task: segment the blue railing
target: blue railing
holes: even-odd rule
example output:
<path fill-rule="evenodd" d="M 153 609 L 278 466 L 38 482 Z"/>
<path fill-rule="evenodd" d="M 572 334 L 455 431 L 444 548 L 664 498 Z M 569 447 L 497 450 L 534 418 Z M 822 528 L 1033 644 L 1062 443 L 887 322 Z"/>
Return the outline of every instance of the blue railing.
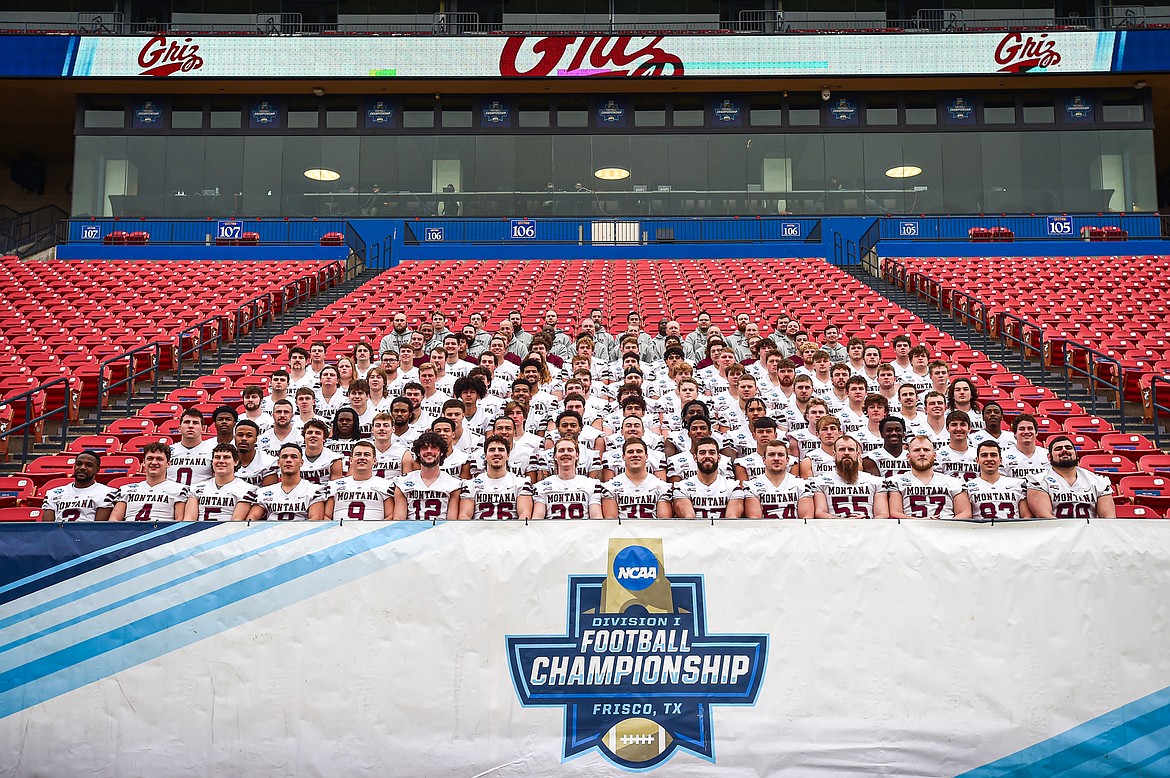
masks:
<path fill-rule="evenodd" d="M 407 243 L 516 244 L 520 242 L 550 244 L 727 243 L 814 242 L 820 239 L 820 218 L 752 217 L 642 218 L 632 216 L 623 218 L 447 219 L 414 219 L 405 222 Z"/>
<path fill-rule="evenodd" d="M 262 245 L 319 245 L 322 235 L 331 232 L 346 233 L 346 221 L 338 219 L 287 219 L 283 218 L 261 219 L 149 219 L 81 218 L 69 220 L 67 242 L 74 243 L 101 245 L 106 235 L 116 231 L 131 233 L 141 231 L 149 234 L 151 243 L 202 245 L 215 245 L 221 222 L 239 222 L 241 233 L 256 232 Z"/>
<path fill-rule="evenodd" d="M 969 240 L 969 229 L 976 228 L 1004 227 L 1012 231 L 1015 240 L 1061 240 L 1080 241 L 1082 227 L 1118 227 L 1127 232 L 1130 239 L 1161 239 L 1161 219 L 1157 213 L 1119 214 L 1073 214 L 1052 216 L 1018 215 L 924 216 L 896 216 L 879 219 L 881 240 L 918 241 L 930 241 Z"/>

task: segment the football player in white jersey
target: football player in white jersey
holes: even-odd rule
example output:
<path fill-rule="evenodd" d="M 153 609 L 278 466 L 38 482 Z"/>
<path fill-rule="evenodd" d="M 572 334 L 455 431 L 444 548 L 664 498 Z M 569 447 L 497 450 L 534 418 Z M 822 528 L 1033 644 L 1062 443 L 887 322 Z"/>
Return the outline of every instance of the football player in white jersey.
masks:
<path fill-rule="evenodd" d="M 680 518 L 714 519 L 719 518 L 740 518 L 743 513 L 743 500 L 740 485 L 721 470 L 721 460 L 727 459 L 721 456 L 718 443 L 713 437 L 705 436 L 697 440 L 693 457 L 696 464 L 696 472 L 675 484 L 672 493 L 672 505 L 674 516 Z"/>
<path fill-rule="evenodd" d="M 923 400 L 923 406 L 925 413 L 925 417 L 919 427 L 919 434 L 924 434 L 930 437 L 936 448 L 948 445 L 950 438 L 950 433 L 946 419 L 946 398 L 942 393 L 934 391 L 928 391 Z"/>
<path fill-rule="evenodd" d="M 96 481 L 96 476 L 100 468 L 101 458 L 99 453 L 86 450 L 74 456 L 73 483 L 49 490 L 44 500 L 42 508 L 42 521 L 105 521 L 109 519 L 113 505 L 111 500 L 116 490 Z"/>
<path fill-rule="evenodd" d="M 690 445 L 688 449 L 669 458 L 667 462 L 667 480 L 673 483 L 677 483 L 692 478 L 699 472 L 698 463 L 698 447 L 703 439 L 711 439 L 710 421 L 704 416 L 694 416 L 687 423 L 686 432 Z M 734 466 L 730 457 L 720 453 L 717 464 L 717 474 L 734 481 Z"/>
<path fill-rule="evenodd" d="M 304 442 L 301 477 L 317 486 L 340 478 L 344 473 L 342 456 L 324 445 L 330 429 L 322 420 L 313 419 L 306 423 L 302 431 Z"/>
<path fill-rule="evenodd" d="M 280 481 L 273 485 L 261 488 L 257 491 L 256 502 L 248 516 L 249 521 L 269 520 L 278 521 L 304 521 L 308 519 L 308 510 L 318 487 L 302 478 L 300 473 L 303 462 L 301 447 L 294 443 L 286 443 L 280 449 L 277 456 L 280 477 Z"/>
<path fill-rule="evenodd" d="M 603 518 L 634 520 L 639 519 L 671 518 L 671 485 L 647 471 L 648 447 L 641 438 L 629 437 L 622 442 L 622 458 L 625 466 L 623 473 L 606 482 L 602 506 Z"/>
<path fill-rule="evenodd" d="M 350 475 L 325 483 L 319 487 L 309 507 L 308 518 L 313 521 L 351 520 L 358 521 L 385 521 L 392 515 L 394 494 L 393 482 L 373 474 L 377 453 L 373 443 L 363 440 L 355 444 L 350 456 Z"/>
<path fill-rule="evenodd" d="M 979 469 L 975 456 L 975 450 L 969 444 L 970 420 L 966 411 L 950 411 L 946 418 L 949 440 L 947 445 L 936 447 L 937 457 L 936 468 L 941 472 L 965 480 L 979 476 Z M 932 435 L 924 436 L 931 438 L 933 443 Z"/>
<path fill-rule="evenodd" d="M 284 398 L 275 402 L 272 409 L 273 426 L 266 431 L 262 432 L 258 440 L 258 445 L 260 449 L 271 456 L 278 456 L 280 449 L 286 444 L 291 443 L 299 446 L 304 442 L 301 433 L 292 426 L 293 410 L 292 402 Z"/>
<path fill-rule="evenodd" d="M 1003 450 L 1003 470 L 1010 477 L 1022 480 L 1027 484 L 1032 478 L 1047 470 L 1049 465 L 1048 450 L 1036 446 L 1038 429 L 1035 418 L 1031 414 L 1021 413 L 1012 422 L 1012 430 L 1016 440 L 1015 447 Z"/>
<path fill-rule="evenodd" d="M 814 480 L 814 513 L 817 518 L 889 518 L 888 498 L 883 490 L 883 479 L 862 472 L 860 468 L 860 443 L 850 436 L 841 436 L 834 443 L 835 468 L 833 472 Z"/>
<path fill-rule="evenodd" d="M 904 442 L 906 438 L 906 429 L 904 420 L 900 416 L 889 415 L 882 419 L 878 426 L 883 442 L 882 446 L 866 453 L 862 463 L 864 472 L 886 479 L 908 472 L 910 467 Z"/>
<path fill-rule="evenodd" d="M 980 521 L 1011 520 L 1032 517 L 1027 504 L 1027 484 L 1020 479 L 1001 474 L 1002 458 L 1000 446 L 995 440 L 987 439 L 978 444 L 976 457 L 980 468 L 980 476 L 966 482 L 964 487 L 970 501 L 973 518 Z"/>
<path fill-rule="evenodd" d="M 393 516 L 397 520 L 422 520 L 426 521 L 453 520 L 458 519 L 460 479 L 440 469 L 449 451 L 449 442 L 435 432 L 427 431 L 419 435 L 412 445 L 412 458 L 419 468 L 398 479 L 395 483 Z"/>
<path fill-rule="evenodd" d="M 970 445 L 977 448 L 980 443 L 986 440 L 992 440 L 999 444 L 1001 450 L 1006 450 L 1015 447 L 1016 441 L 1015 437 L 1011 430 L 1003 428 L 1003 413 L 1002 406 L 997 402 L 992 400 L 983 404 L 981 411 L 984 425 L 983 429 L 972 432 L 969 441 Z"/>
<path fill-rule="evenodd" d="M 863 447 L 863 454 L 867 454 L 872 451 L 882 447 L 884 440 L 880 432 L 880 422 L 888 416 L 889 408 L 887 399 L 879 394 L 868 394 L 865 399 L 863 406 L 866 425 L 856 432 L 856 436 Z"/>
<path fill-rule="evenodd" d="M 835 416 L 823 416 L 816 421 L 815 429 L 821 444 L 816 448 L 806 452 L 804 459 L 800 461 L 797 474 L 803 479 L 810 481 L 820 476 L 832 474 L 836 471 L 836 462 L 835 443 L 841 436 L 841 430 L 840 423 Z"/>
<path fill-rule="evenodd" d="M 215 439 L 203 440 L 204 422 L 201 412 L 193 409 L 183 411 L 180 421 L 180 441 L 172 446 L 167 475 L 168 479 L 189 487 L 212 478 L 211 453 L 216 444 Z"/>
<path fill-rule="evenodd" d="M 808 519 L 814 516 L 814 502 L 811 485 L 806 481 L 789 473 L 789 454 L 787 444 L 784 440 L 772 440 L 767 443 L 764 450 L 765 472 L 743 484 L 744 517 L 749 518 L 782 519 Z"/>
<path fill-rule="evenodd" d="M 1111 484 L 1108 478 L 1079 467 L 1079 455 L 1071 439 L 1065 435 L 1057 435 L 1048 441 L 1047 447 L 1051 466 L 1028 483 L 1027 503 L 1036 518 L 1071 518 L 1075 519 L 1116 518 L 1116 512 Z"/>
<path fill-rule="evenodd" d="M 162 443 L 150 443 L 143 447 L 143 468 L 145 475 L 144 481 L 124 485 L 118 488 L 110 499 L 113 506 L 110 516 L 110 521 L 177 521 L 182 519 L 185 504 L 189 496 L 189 487 L 166 478 L 169 461 L 169 447 Z"/>
<path fill-rule="evenodd" d="M 502 435 L 488 435 L 483 446 L 485 471 L 474 478 L 463 482 L 460 499 L 459 518 L 465 520 L 471 519 L 488 520 L 528 520 L 532 515 L 532 505 L 531 486 L 527 479 L 508 471 L 509 443 Z"/>
<path fill-rule="evenodd" d="M 766 416 L 755 420 L 752 432 L 756 445 L 755 450 L 746 456 L 738 458 L 734 462 L 736 479 L 743 485 L 765 472 L 764 452 L 769 443 L 780 438 L 778 426 L 774 420 Z M 784 440 L 786 448 L 788 443 Z"/>
<path fill-rule="evenodd" d="M 260 431 L 257 424 L 247 419 L 242 419 L 236 424 L 235 437 L 235 445 L 240 457 L 235 476 L 257 487 L 274 485 L 279 479 L 279 470 L 277 460 L 257 447 Z"/>
<path fill-rule="evenodd" d="M 971 507 L 961 479 L 935 472 L 935 452 L 933 444 L 928 437 L 920 435 L 913 437 L 907 447 L 911 471 L 886 480 L 890 517 L 918 519 L 971 519 Z"/>
<path fill-rule="evenodd" d="M 533 519 L 570 519 L 603 518 L 601 505 L 602 485 L 600 481 L 577 474 L 578 443 L 570 439 L 562 439 L 555 442 L 553 450 L 557 471 L 533 486 Z"/>
<path fill-rule="evenodd" d="M 395 446 L 392 439 L 394 428 L 393 418 L 389 412 L 379 412 L 374 418 L 372 425 L 372 441 L 375 447 L 375 462 L 373 470 L 374 475 L 383 478 L 388 479 L 391 483 L 403 474 L 402 469 L 402 456 L 406 449 Z"/>
<path fill-rule="evenodd" d="M 816 432 L 816 424 L 823 417 L 828 415 L 828 405 L 819 398 L 811 398 L 808 402 L 802 417 L 802 424 L 789 432 L 788 439 L 790 443 L 790 458 L 794 470 L 808 453 L 822 444 Z"/>
<path fill-rule="evenodd" d="M 231 444 L 217 444 L 212 451 L 213 478 L 191 487 L 191 495 L 185 504 L 184 519 L 188 521 L 245 521 L 256 500 L 256 488 L 251 484 L 237 477 L 235 471 L 239 461 L 239 451 Z"/>

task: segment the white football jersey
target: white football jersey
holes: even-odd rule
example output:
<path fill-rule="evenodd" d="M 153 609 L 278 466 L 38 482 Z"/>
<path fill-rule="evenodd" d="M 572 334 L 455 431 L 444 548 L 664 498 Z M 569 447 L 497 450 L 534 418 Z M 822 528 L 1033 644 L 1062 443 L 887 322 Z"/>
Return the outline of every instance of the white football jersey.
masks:
<path fill-rule="evenodd" d="M 964 486 L 972 505 L 972 517 L 977 520 L 1012 520 L 1021 518 L 1019 514 L 1019 505 L 1026 497 L 1026 483 L 1020 479 L 1004 476 L 1000 476 L 995 483 L 991 483 L 980 477 L 967 481 Z"/>
<path fill-rule="evenodd" d="M 310 458 L 306 453 L 303 457 L 303 462 L 300 472 L 301 478 L 316 485 L 320 485 L 329 481 L 333 463 L 341 459 L 342 455 L 328 447 L 324 447 L 318 456 Z"/>
<path fill-rule="evenodd" d="M 954 497 L 963 491 L 963 481 L 958 478 L 934 472 L 929 482 L 924 483 L 908 472 L 887 480 L 885 490 L 891 492 L 898 491 L 901 495 L 903 512 L 912 518 L 923 519 L 954 519 Z"/>
<path fill-rule="evenodd" d="M 751 454 L 735 459 L 735 465 L 744 469 L 746 475 L 744 479 L 745 484 L 749 481 L 762 475 L 765 470 L 765 464 L 763 458 L 759 453 L 752 451 Z"/>
<path fill-rule="evenodd" d="M 461 480 L 442 470 L 435 480 L 429 485 L 423 481 L 421 469 L 398 478 L 393 484 L 405 494 L 407 505 L 407 520 L 435 521 L 447 519 L 451 495 L 461 488 Z M 459 499 L 457 493 L 453 499 Z"/>
<path fill-rule="evenodd" d="M 518 518 L 517 497 L 531 492 L 531 486 L 527 480 L 508 471 L 504 476 L 494 479 L 483 473 L 472 479 L 463 481 L 461 499 L 471 500 L 474 505 L 472 518 L 480 520 L 513 520 Z"/>
<path fill-rule="evenodd" d="M 895 456 L 889 453 L 883 445 L 872 451 L 867 452 L 866 457 L 872 461 L 876 466 L 880 477 L 888 479 L 910 471 L 910 465 L 908 459 L 908 451 L 904 448 L 900 455 Z"/>
<path fill-rule="evenodd" d="M 55 521 L 95 521 L 97 509 L 112 507 L 115 489 L 95 481 L 91 486 L 79 489 L 72 483 L 49 490 L 43 502 L 43 509 L 54 511 Z"/>
<path fill-rule="evenodd" d="M 859 514 L 867 518 L 874 518 L 874 499 L 876 494 L 883 490 L 884 480 L 860 471 L 857 483 L 846 483 L 835 470 L 831 473 L 820 477 L 813 481 L 814 488 L 825 496 L 830 513 L 836 517 L 842 517 Z"/>
<path fill-rule="evenodd" d="M 604 496 L 617 501 L 618 519 L 657 519 L 656 511 L 658 502 L 671 500 L 671 484 L 648 473 L 640 483 L 635 483 L 624 473 L 603 484 L 605 491 Z"/>
<path fill-rule="evenodd" d="M 711 485 L 703 484 L 696 475 L 674 484 L 672 499 L 685 498 L 689 499 L 693 507 L 697 519 L 725 518 L 728 504 L 733 500 L 743 498 L 742 490 L 737 481 L 720 473 Z"/>
<path fill-rule="evenodd" d="M 373 469 L 373 475 L 390 480 L 392 482 L 402 475 L 402 461 L 405 450 L 392 445 L 385 451 L 379 451 L 375 445 L 375 461 Z"/>
<path fill-rule="evenodd" d="M 257 441 L 256 448 L 273 457 L 278 457 L 280 448 L 284 445 L 291 443 L 303 447 L 304 443 L 303 438 L 300 433 L 294 429 L 291 430 L 288 436 L 282 439 L 278 437 L 274 429 L 271 429 L 261 434 Z"/>
<path fill-rule="evenodd" d="M 774 485 L 764 473 L 746 482 L 743 487 L 743 496 L 745 500 L 754 497 L 760 502 L 763 519 L 798 519 L 798 500 L 812 495 L 812 487 L 810 482 L 786 473 L 780 484 Z"/>
<path fill-rule="evenodd" d="M 304 521 L 308 519 L 308 508 L 318 488 L 315 484 L 301 479 L 292 490 L 286 492 L 282 484 L 278 483 L 258 489 L 256 496 L 256 504 L 263 506 L 266 511 L 265 519 L 276 521 Z"/>
<path fill-rule="evenodd" d="M 1113 491 L 1110 480 L 1084 468 L 1076 467 L 1076 480 L 1071 485 L 1050 467 L 1028 483 L 1028 488 L 1044 492 L 1052 499 L 1052 517 L 1038 517 L 1042 518 L 1063 518 L 1086 519 L 1097 518 L 1097 502 L 1100 497 L 1113 495 Z"/>
<path fill-rule="evenodd" d="M 229 521 L 238 503 L 256 504 L 256 487 L 236 476 L 230 481 L 220 487 L 214 479 L 200 483 L 191 488 L 191 495 L 197 499 L 198 508 L 197 521 Z"/>
<path fill-rule="evenodd" d="M 965 480 L 978 477 L 979 471 L 974 448 L 969 446 L 965 451 L 958 451 L 947 445 L 936 448 L 936 457 L 935 470 Z"/>
<path fill-rule="evenodd" d="M 811 474 L 814 479 L 821 476 L 834 474 L 836 471 L 836 466 L 834 455 L 826 453 L 820 446 L 818 440 L 818 447 L 809 451 L 805 454 L 805 458 L 811 462 L 812 470 Z"/>
<path fill-rule="evenodd" d="M 570 479 L 561 479 L 558 475 L 554 474 L 533 485 L 533 502 L 546 505 L 545 517 L 551 519 L 584 519 L 589 518 L 589 505 L 600 505 L 602 497 L 602 484 L 598 480 L 578 475 Z"/>
<path fill-rule="evenodd" d="M 698 474 L 697 462 L 689 450 L 672 456 L 667 462 L 667 473 L 669 478 L 677 478 L 681 481 L 694 477 Z M 734 467 L 731 459 L 724 455 L 719 455 L 717 465 L 717 475 L 734 481 Z"/>
<path fill-rule="evenodd" d="M 334 501 L 332 519 L 336 521 L 384 521 L 390 519 L 385 510 L 385 501 L 393 498 L 393 482 L 378 476 L 360 480 L 351 476 L 346 476 L 336 480 L 326 482 L 318 488 L 312 500 L 312 503 Z"/>
<path fill-rule="evenodd" d="M 192 448 L 188 448 L 180 443 L 172 444 L 169 463 L 167 471 L 167 479 L 188 486 L 200 483 L 212 478 L 211 458 L 213 449 L 217 444 L 216 440 L 212 438 L 201 442 Z"/>
<path fill-rule="evenodd" d="M 257 448 L 252 462 L 248 466 L 238 465 L 235 474 L 237 478 L 258 487 L 267 477 L 279 474 L 278 460 Z"/>
<path fill-rule="evenodd" d="M 1016 448 L 1013 448 L 1003 452 L 1001 470 L 1010 477 L 1022 480 L 1026 483 L 1047 470 L 1050 462 L 1047 450 L 1038 446 L 1031 456 L 1025 455 Z"/>
<path fill-rule="evenodd" d="M 176 521 L 175 506 L 185 503 L 190 494 L 188 486 L 168 479 L 156 485 L 152 486 L 145 481 L 128 484 L 119 487 L 111 498 L 111 504 L 122 502 L 126 503 L 125 521 Z"/>

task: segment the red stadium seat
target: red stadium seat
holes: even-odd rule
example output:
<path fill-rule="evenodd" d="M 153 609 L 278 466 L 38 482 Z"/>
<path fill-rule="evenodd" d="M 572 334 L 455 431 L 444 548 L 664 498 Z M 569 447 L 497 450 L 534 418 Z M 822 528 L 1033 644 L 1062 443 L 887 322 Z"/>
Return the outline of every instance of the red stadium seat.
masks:
<path fill-rule="evenodd" d="M 26 503 L 37 494 L 37 485 L 31 478 L 21 475 L 0 477 L 0 508 L 14 507 Z"/>
<path fill-rule="evenodd" d="M 75 439 L 65 448 L 68 453 L 77 453 L 88 450 L 93 450 L 105 453 L 117 453 L 122 449 L 121 439 L 115 435 L 108 434 L 104 435 L 84 435 Z"/>
<path fill-rule="evenodd" d="M 1080 466 L 1106 476 L 1116 488 L 1122 479 L 1131 476 L 1140 474 L 1139 468 L 1129 459 L 1114 454 L 1097 454 L 1081 455 Z"/>
<path fill-rule="evenodd" d="M 42 520 L 43 511 L 39 508 L 21 507 L 12 507 L 0 509 L 0 522 L 38 522 Z"/>
<path fill-rule="evenodd" d="M 1163 513 L 1145 505 L 1137 505 L 1126 503 L 1116 503 L 1116 517 L 1120 519 L 1136 519 L 1140 518 L 1159 519 L 1163 518 Z"/>
<path fill-rule="evenodd" d="M 1159 476 L 1136 475 L 1121 479 L 1119 493 L 1124 496 L 1133 504 L 1147 506 L 1164 515 L 1170 507 L 1170 479 Z"/>
<path fill-rule="evenodd" d="M 153 420 L 139 417 L 117 419 L 106 427 L 106 434 L 118 436 L 122 441 L 127 441 L 137 436 L 154 432 L 156 425 Z"/>
<path fill-rule="evenodd" d="M 1136 462 L 1144 455 L 1158 452 L 1152 441 L 1142 435 L 1121 433 L 1108 433 L 1101 437 L 1100 443 L 1105 452 L 1127 457 Z"/>
<path fill-rule="evenodd" d="M 1140 457 L 1137 462 L 1138 468 L 1145 473 L 1170 477 L 1170 454 L 1156 453 L 1158 454 L 1148 454 Z"/>

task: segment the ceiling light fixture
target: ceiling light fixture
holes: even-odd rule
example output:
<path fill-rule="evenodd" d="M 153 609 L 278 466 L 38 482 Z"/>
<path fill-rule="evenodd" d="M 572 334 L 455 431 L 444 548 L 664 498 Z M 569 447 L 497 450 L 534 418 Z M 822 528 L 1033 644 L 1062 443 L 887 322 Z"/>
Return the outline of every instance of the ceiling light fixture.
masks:
<path fill-rule="evenodd" d="M 624 168 L 613 166 L 609 166 L 600 168 L 594 172 L 594 176 L 599 179 L 612 181 L 625 179 L 630 176 L 630 171 Z"/>
<path fill-rule="evenodd" d="M 312 180 L 319 181 L 336 181 L 342 176 L 336 171 L 323 168 L 312 168 L 304 171 L 304 176 Z"/>
<path fill-rule="evenodd" d="M 903 179 L 914 177 L 919 175 L 923 172 L 920 167 L 912 165 L 902 165 L 889 168 L 885 171 L 885 175 L 890 178 Z"/>

